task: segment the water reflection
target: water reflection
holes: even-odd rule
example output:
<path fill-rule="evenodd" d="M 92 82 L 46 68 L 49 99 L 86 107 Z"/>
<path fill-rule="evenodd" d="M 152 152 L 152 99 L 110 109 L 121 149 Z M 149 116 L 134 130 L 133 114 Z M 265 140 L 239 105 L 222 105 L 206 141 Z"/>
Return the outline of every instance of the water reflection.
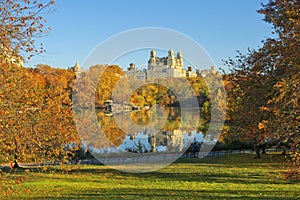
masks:
<path fill-rule="evenodd" d="M 180 130 L 162 131 L 154 135 L 147 135 L 147 128 L 146 131 L 135 134 L 127 135 L 125 139 L 122 144 L 117 149 L 124 151 L 140 153 L 157 152 L 180 152 L 189 147 L 192 142 L 195 141 L 199 143 L 203 143 L 203 134 L 195 131 L 188 132 L 184 132 Z"/>
<path fill-rule="evenodd" d="M 97 145 L 87 147 L 94 153 L 101 155 L 102 154 L 111 154 L 128 152 L 133 153 L 153 154 L 161 152 L 176 153 L 182 153 L 186 151 L 194 141 L 200 144 L 202 143 L 204 139 L 203 130 L 205 130 L 206 124 L 199 116 L 186 115 L 182 121 L 184 113 L 192 113 L 188 110 L 194 108 L 185 108 L 185 110 L 175 107 L 167 107 L 165 108 L 136 111 L 129 113 L 121 113 L 112 115 L 108 115 L 102 112 L 98 112 L 98 120 L 102 131 L 110 143 L 102 143 L 101 146 Z M 137 125 L 134 128 L 132 124 Z M 151 126 L 152 123 L 156 126 Z"/>

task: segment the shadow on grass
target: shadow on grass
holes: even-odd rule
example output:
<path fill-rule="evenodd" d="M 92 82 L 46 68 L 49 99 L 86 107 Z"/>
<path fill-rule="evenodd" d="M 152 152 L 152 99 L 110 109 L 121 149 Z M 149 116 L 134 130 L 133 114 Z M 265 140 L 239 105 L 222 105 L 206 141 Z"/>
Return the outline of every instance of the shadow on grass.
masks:
<path fill-rule="evenodd" d="M 74 193 L 70 193 L 63 197 L 51 196 L 44 197 L 44 196 L 37 197 L 37 199 L 247 199 L 270 199 L 274 200 L 285 199 L 290 199 L 292 198 L 287 196 L 285 197 L 282 196 L 278 197 L 276 193 L 265 190 L 235 190 L 223 190 L 203 189 L 199 188 L 199 190 L 185 190 L 163 189 L 144 189 L 138 188 L 130 189 L 126 188 L 110 189 L 104 189 L 96 190 L 90 189 L 83 191 L 77 191 Z"/>
<path fill-rule="evenodd" d="M 247 184 L 254 184 L 279 183 L 286 182 L 282 180 L 274 179 L 273 171 L 261 171 L 270 165 L 270 156 L 264 156 L 262 160 L 253 159 L 251 155 L 244 156 L 238 155 L 230 156 L 230 160 L 226 160 L 226 158 L 219 159 L 204 158 L 206 159 L 179 159 L 172 165 L 166 170 L 164 169 L 157 171 L 146 173 L 127 173 L 106 167 L 100 168 L 95 167 L 87 168 L 83 167 L 75 171 L 70 172 L 78 175 L 101 174 L 109 176 L 114 175 L 134 179 L 152 179 L 166 181 L 170 182 L 175 181 L 180 181 L 214 183 L 224 183 Z M 282 156 L 278 156 L 274 159 L 282 159 Z M 281 163 L 274 163 L 272 167 L 273 167 Z M 246 167 L 246 170 L 241 169 Z M 239 161 L 238 159 L 245 159 Z"/>
<path fill-rule="evenodd" d="M 219 171 L 217 172 L 213 170 L 213 168 L 211 172 L 180 172 L 176 171 L 172 172 L 164 172 L 160 171 L 147 173 L 135 173 L 137 174 L 122 172 L 112 169 L 83 169 L 71 173 L 78 176 L 82 175 L 83 177 L 91 175 L 91 177 L 97 174 L 100 174 L 100 176 L 111 177 L 115 179 L 124 179 L 124 181 L 150 179 L 157 181 L 170 182 L 187 182 L 206 183 L 211 184 L 215 183 L 234 184 L 273 184 L 286 183 L 286 181 L 271 178 L 272 174 L 267 177 L 265 173 L 255 172 L 251 173 L 247 172 L 221 172 Z M 80 182 L 85 179 L 74 180 L 74 178 L 61 177 L 62 180 L 73 182 Z M 93 178 L 92 182 L 102 182 L 102 179 Z"/>
<path fill-rule="evenodd" d="M 279 160 L 283 157 L 275 157 L 265 156 L 260 160 L 254 160 L 252 155 L 241 156 L 234 155 L 227 158 L 216 159 L 212 158 L 198 159 L 180 159 L 168 167 L 151 173 L 140 173 L 134 174 L 115 170 L 106 166 L 82 165 L 70 166 L 71 171 L 67 171 L 64 175 L 60 175 L 59 170 L 55 167 L 56 170 L 54 174 L 41 173 L 33 173 L 32 178 L 28 180 L 26 187 L 29 189 L 34 185 L 41 188 L 40 184 L 47 184 L 47 192 L 39 193 L 35 193 L 27 197 L 30 199 L 131 199 L 247 199 L 294 199 L 297 195 L 297 190 L 293 189 L 287 190 L 297 185 L 283 186 L 290 183 L 281 179 L 274 179 L 272 173 L 277 176 L 280 172 L 274 166 L 282 164 L 280 162 L 270 163 L 271 158 Z M 49 168 L 49 173 L 54 169 Z M 268 164 L 271 168 L 265 168 Z M 21 171 L 18 173 L 26 173 Z"/>

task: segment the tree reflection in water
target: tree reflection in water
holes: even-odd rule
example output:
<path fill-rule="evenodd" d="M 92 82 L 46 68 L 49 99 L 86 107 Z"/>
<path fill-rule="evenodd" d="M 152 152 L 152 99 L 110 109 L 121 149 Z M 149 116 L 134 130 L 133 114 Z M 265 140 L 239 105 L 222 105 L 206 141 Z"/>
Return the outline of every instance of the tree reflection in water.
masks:
<path fill-rule="evenodd" d="M 203 134 L 208 124 L 198 116 L 185 116 L 189 120 L 184 120 L 190 123 L 181 123 L 181 109 L 177 107 L 164 107 L 166 119 L 161 129 L 157 131 L 149 128 L 154 115 L 156 119 L 157 113 L 153 113 L 153 110 L 142 110 L 129 113 L 130 119 L 122 120 L 122 128 L 120 128 L 115 120 L 117 118 L 128 117 L 121 113 L 117 114 L 114 114 L 118 116 L 108 115 L 102 112 L 98 112 L 98 121 L 104 135 L 111 144 L 103 145 L 93 150 L 99 153 L 111 153 L 122 152 L 145 153 L 167 152 L 180 153 L 185 152 L 192 142 L 196 141 L 200 144 L 203 140 Z M 131 123 L 138 125 L 141 128 L 128 133 L 126 130 L 132 130 Z M 196 131 L 194 127 L 199 127 Z M 184 108 L 187 109 L 194 109 L 192 108 Z M 198 119 L 200 120 L 193 120 Z"/>

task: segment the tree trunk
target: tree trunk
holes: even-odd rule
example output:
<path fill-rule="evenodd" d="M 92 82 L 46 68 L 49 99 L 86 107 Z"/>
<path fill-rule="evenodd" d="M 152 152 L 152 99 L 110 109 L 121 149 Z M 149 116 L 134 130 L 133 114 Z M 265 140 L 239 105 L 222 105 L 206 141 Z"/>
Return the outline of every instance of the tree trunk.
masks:
<path fill-rule="evenodd" d="M 255 148 L 255 153 L 256 155 L 255 154 L 255 159 L 260 159 L 260 149 L 258 145 L 256 145 Z"/>
<path fill-rule="evenodd" d="M 266 148 L 264 146 L 262 149 L 262 154 L 266 154 Z"/>

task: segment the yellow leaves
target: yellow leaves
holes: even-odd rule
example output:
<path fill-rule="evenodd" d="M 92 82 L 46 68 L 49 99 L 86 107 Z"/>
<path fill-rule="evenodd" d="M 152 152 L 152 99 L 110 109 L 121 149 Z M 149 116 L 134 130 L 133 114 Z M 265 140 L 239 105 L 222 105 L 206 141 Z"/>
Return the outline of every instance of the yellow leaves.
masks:
<path fill-rule="evenodd" d="M 48 169 L 48 167 L 46 166 L 42 166 L 42 171 L 47 171 Z"/>
<path fill-rule="evenodd" d="M 282 80 L 276 83 L 273 87 L 278 89 L 283 87 L 286 86 L 286 81 L 287 80 L 283 79 Z"/>
<path fill-rule="evenodd" d="M 1 1 L 0 11 L 2 15 L 0 16 L 2 24 L 4 24 L 3 29 L 0 34 L 1 41 L 7 49 L 0 49 L 0 54 L 7 54 L 7 60 L 11 60 L 13 58 L 22 57 L 25 45 L 24 44 L 24 38 L 30 42 L 30 46 L 38 52 L 32 51 L 32 55 L 36 55 L 42 48 L 37 47 L 34 43 L 35 38 L 43 35 L 47 30 L 37 24 L 42 23 L 47 23 L 41 20 L 41 11 L 45 10 L 44 14 L 48 12 L 46 9 L 53 3 L 50 1 L 48 1 L 43 4 L 38 4 L 30 1 L 25 4 L 18 1 Z M 15 46 L 20 46 L 19 51 L 15 53 L 11 53 L 15 48 L 16 50 Z M 34 28 L 39 26 L 39 29 L 34 29 Z"/>
<path fill-rule="evenodd" d="M 279 116 L 280 114 L 280 110 L 277 108 L 273 108 L 273 113 L 275 116 Z"/>
<path fill-rule="evenodd" d="M 258 125 L 258 127 L 260 130 L 265 128 L 265 125 L 263 123 L 259 122 Z"/>
<path fill-rule="evenodd" d="M 274 101 L 270 99 L 269 99 L 267 102 L 267 104 L 270 104 Z"/>
<path fill-rule="evenodd" d="M 267 128 L 266 124 L 267 126 L 268 121 L 264 120 L 263 121 L 258 123 L 258 129 L 262 130 L 260 129 L 266 129 Z"/>
<path fill-rule="evenodd" d="M 61 88 L 54 85 L 50 88 L 47 87 L 47 83 L 41 73 L 37 70 L 25 69 L 12 66 L 8 66 L 3 64 L 0 68 L 3 78 L 3 82 L 0 76 L 1 82 L 1 95 L 3 102 L 0 103 L 0 132 L 1 136 L 0 143 L 0 151 L 3 152 L 3 157 L 9 157 L 18 147 L 18 151 L 22 152 L 22 156 L 19 155 L 23 162 L 33 158 L 37 160 L 44 159 L 44 155 L 50 160 L 53 158 L 60 158 L 63 153 L 62 145 L 75 141 L 77 137 L 72 121 L 71 104 L 67 105 L 61 105 L 65 100 L 64 96 L 67 96 L 67 89 Z M 72 78 L 68 73 L 56 73 L 56 84 L 60 85 L 61 80 L 60 77 L 68 77 L 65 82 Z M 2 97 L 2 93 L 5 94 L 5 98 Z M 59 149 L 55 153 L 54 149 Z"/>
<path fill-rule="evenodd" d="M 263 106 L 261 106 L 260 109 L 262 111 L 270 111 L 270 108 Z"/>
<path fill-rule="evenodd" d="M 61 152 L 61 150 L 59 149 L 55 149 L 54 151 L 56 156 L 59 156 Z"/>

